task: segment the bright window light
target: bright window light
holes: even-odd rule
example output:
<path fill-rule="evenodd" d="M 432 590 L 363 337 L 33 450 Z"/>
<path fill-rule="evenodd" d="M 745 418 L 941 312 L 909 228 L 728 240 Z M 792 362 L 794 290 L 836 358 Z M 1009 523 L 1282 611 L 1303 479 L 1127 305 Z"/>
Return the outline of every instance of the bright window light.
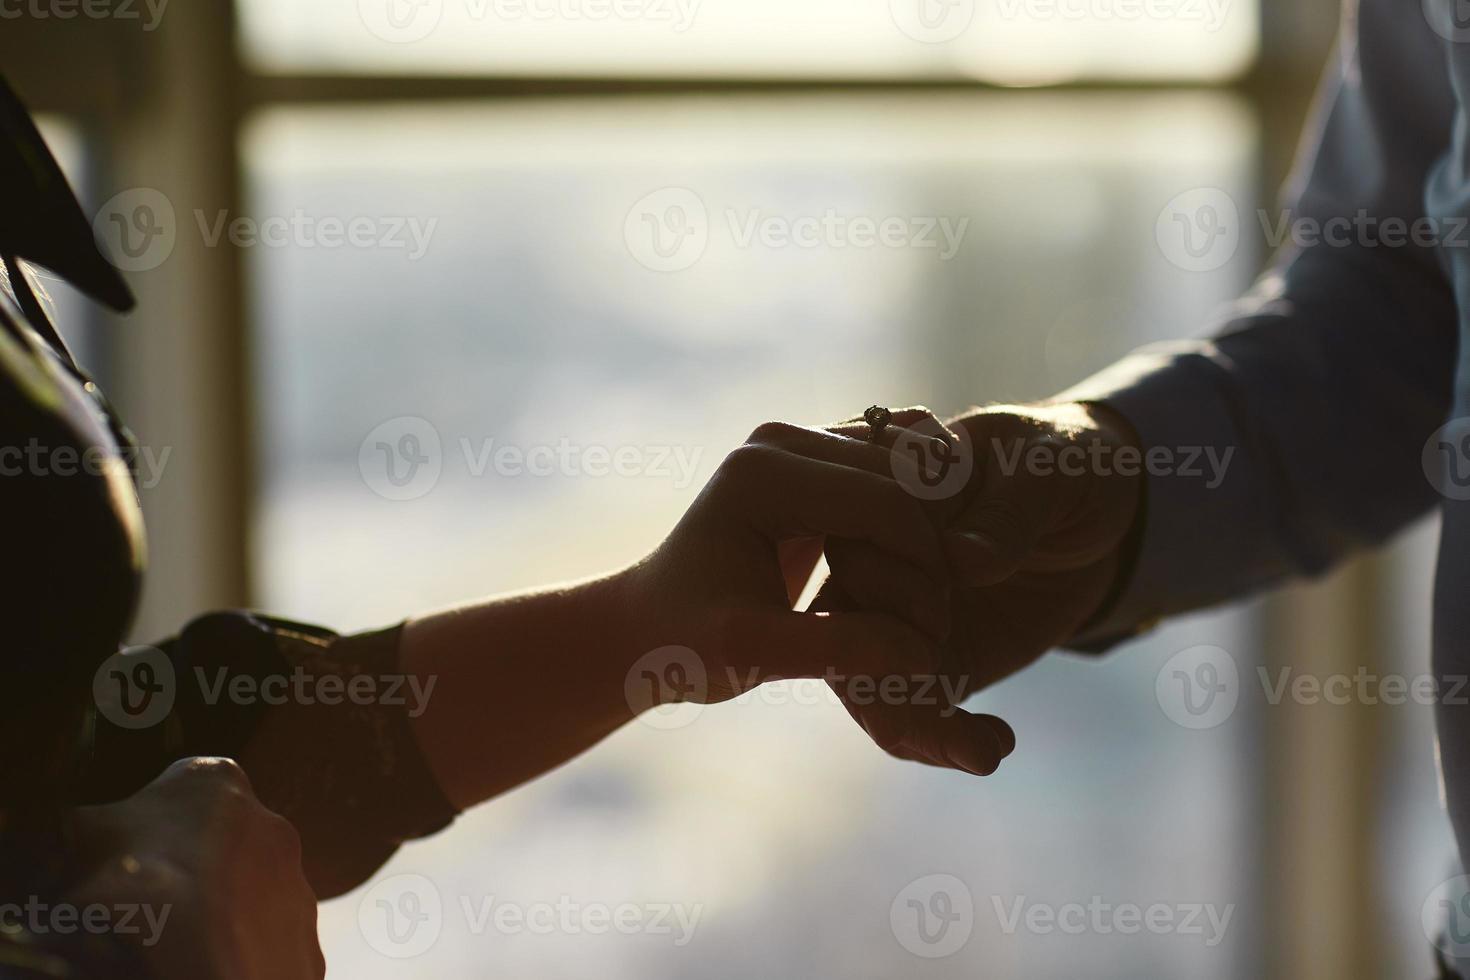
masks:
<path fill-rule="evenodd" d="M 1256 54 L 1259 29 L 1257 0 L 348 0 L 332 4 L 301 3 L 297 0 L 241 0 L 239 8 L 247 57 L 263 71 L 593 76 L 868 78 L 970 78 L 1015 85 L 1110 79 L 1218 81 L 1247 69 Z"/>

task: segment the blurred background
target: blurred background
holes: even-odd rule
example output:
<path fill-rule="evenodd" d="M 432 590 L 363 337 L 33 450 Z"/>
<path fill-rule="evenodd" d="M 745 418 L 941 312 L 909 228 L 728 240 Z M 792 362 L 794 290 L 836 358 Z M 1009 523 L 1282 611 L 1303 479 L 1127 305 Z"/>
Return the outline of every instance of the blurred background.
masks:
<path fill-rule="evenodd" d="M 160 637 L 202 610 L 244 604 L 346 630 L 386 624 L 432 606 L 593 572 L 639 557 L 662 537 L 726 453 L 761 420 L 835 421 L 876 402 L 954 412 L 974 403 L 1048 396 L 1146 341 L 1202 334 L 1268 257 L 1256 210 L 1273 208 L 1339 19 L 1332 0 L 1174 0 L 1147 5 L 1086 0 L 223 0 L 189 4 L 31 0 L 6 9 L 2 68 L 33 107 L 141 304 L 115 322 L 56 288 L 63 328 L 162 466 L 142 495 L 154 554 L 137 639 Z M 574 764 L 462 818 L 454 831 L 404 849 L 378 879 L 419 874 L 432 883 L 446 910 L 430 948 L 397 958 L 359 922 L 371 888 L 322 906 L 321 932 L 333 978 L 1052 977 L 1322 978 L 1429 975 L 1421 911 L 1453 852 L 1436 793 L 1429 707 L 1268 703 L 1256 669 L 1418 675 L 1427 669 L 1428 582 L 1435 528 L 1423 525 L 1391 550 L 1266 600 L 1173 623 L 1098 660 L 1058 654 L 970 703 L 1011 720 L 1020 746 L 997 776 L 983 781 L 890 761 L 814 686 L 789 684 L 668 729 L 634 724 Z M 1204 728 L 1178 724 L 1160 693 L 1174 656 L 1202 645 L 1226 650 L 1242 677 L 1238 707 Z M 499 927 L 478 915 L 489 904 L 697 909 L 693 933 Z M 1013 910 L 1074 904 L 1230 910 L 1219 934 L 1038 926 Z M 1237 207 L 1240 235 L 1227 253 L 1202 254 L 1166 237 L 1181 205 L 1202 195 Z M 386 471 L 374 453 L 410 435 L 424 467 Z M 907 912 L 913 895 L 957 930 L 936 946 Z M 601 473 L 586 450 L 627 453 L 622 473 Z M 497 464 L 503 447 L 555 465 Z"/>

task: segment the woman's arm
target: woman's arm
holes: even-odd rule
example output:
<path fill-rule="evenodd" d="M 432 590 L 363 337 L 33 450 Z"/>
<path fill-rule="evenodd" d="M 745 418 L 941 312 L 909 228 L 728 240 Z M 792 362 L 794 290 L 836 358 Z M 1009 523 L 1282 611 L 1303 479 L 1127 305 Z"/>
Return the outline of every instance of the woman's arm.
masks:
<path fill-rule="evenodd" d="M 116 799 L 137 788 L 175 757 L 210 755 L 239 759 L 264 804 L 297 826 L 307 876 L 319 897 L 335 896 L 360 884 L 404 842 L 448 827 L 458 811 L 506 791 L 574 757 L 641 712 L 673 702 L 713 703 L 730 699 L 770 679 L 825 678 L 849 703 L 899 705 L 870 736 L 897 755 L 978 774 L 991 773 L 1015 743 L 1005 722 L 954 708 L 934 683 L 938 643 L 948 624 L 947 566 L 938 530 L 946 516 L 904 489 L 905 456 L 862 438 L 774 423 L 762 426 L 727 459 L 667 539 L 640 563 L 592 581 L 487 601 L 414 619 L 399 627 L 349 636 L 250 614 L 218 613 L 197 619 L 161 650 L 122 655 L 103 672 L 136 680 L 131 693 L 165 674 L 177 678 L 166 715 L 143 727 L 100 704 L 88 783 L 94 799 Z M 813 613 L 793 610 L 824 544 L 832 556 L 863 554 L 897 570 L 899 599 L 889 608 Z"/>
<path fill-rule="evenodd" d="M 933 674 L 936 644 L 913 624 L 943 629 L 947 572 L 935 521 L 924 505 L 894 478 L 895 457 L 879 445 L 818 430 L 770 423 L 730 455 L 668 539 L 643 562 L 595 581 L 485 603 L 412 620 L 402 632 L 403 668 L 435 692 L 412 727 L 438 784 L 452 803 L 463 808 L 496 795 L 574 757 L 649 706 L 673 701 L 719 702 L 774 678 L 822 677 L 874 686 L 885 677 Z M 789 575 L 782 558 L 803 549 L 790 547 L 822 535 L 866 543 L 912 571 L 917 590 L 934 601 L 915 603 L 907 623 L 891 614 L 870 612 L 802 613 L 791 609 L 805 574 Z M 1009 748 L 1009 731 L 997 718 L 965 730 L 967 745 L 930 746 L 936 763 L 979 772 L 991 772 Z"/>
<path fill-rule="evenodd" d="M 627 669 L 640 656 L 634 634 L 635 615 L 629 608 L 629 571 L 594 580 L 490 601 L 410 620 L 400 638 L 403 667 L 425 689 L 434 684 L 424 710 L 412 727 L 439 786 L 453 806 L 464 809 L 562 764 L 634 717 L 622 686 Z"/>

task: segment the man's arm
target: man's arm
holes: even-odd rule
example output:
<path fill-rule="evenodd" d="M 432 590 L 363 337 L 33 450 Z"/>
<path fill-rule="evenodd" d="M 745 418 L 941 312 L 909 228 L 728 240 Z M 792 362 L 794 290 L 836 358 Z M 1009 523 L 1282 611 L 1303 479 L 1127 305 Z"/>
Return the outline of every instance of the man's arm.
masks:
<path fill-rule="evenodd" d="M 1124 593 L 1089 637 L 1117 636 L 1162 616 L 1241 596 L 1289 576 L 1319 573 L 1356 548 L 1376 544 L 1428 509 L 1436 497 L 1419 464 L 1424 441 L 1444 422 L 1450 401 L 1457 340 L 1454 299 L 1433 247 L 1411 240 L 1395 247 L 1350 233 L 1351 242 L 1325 240 L 1280 258 L 1213 341 L 1145 349 L 1059 396 L 1061 400 L 1106 403 L 1132 423 L 1143 449 L 1205 447 L 1229 462 L 1218 484 L 1169 476 L 1147 476 L 1141 547 Z M 1299 166 L 1292 217 L 1323 228 L 1331 219 L 1375 219 L 1377 237 L 1387 218 L 1426 231 L 1422 188 L 1449 135 L 1454 104 L 1439 43 L 1424 19 L 1384 0 L 1364 0 L 1356 17 L 1344 23 L 1339 60 L 1313 129 L 1319 135 Z"/>
<path fill-rule="evenodd" d="M 1295 218 L 1352 229 L 1369 218 L 1419 229 L 1420 239 L 1393 246 L 1333 238 L 1281 256 L 1212 341 L 1148 348 L 1041 405 L 978 408 L 949 422 L 962 446 L 973 453 L 973 475 L 963 488 L 962 509 L 946 531 L 945 547 L 957 584 L 943 665 L 960 696 L 993 683 L 1057 647 L 1102 649 L 1169 615 L 1240 597 L 1292 575 L 1318 573 L 1356 548 L 1377 543 L 1425 510 L 1434 498 L 1419 462 L 1422 446 L 1448 413 L 1456 343 L 1455 303 L 1432 244 L 1424 244 L 1423 188 L 1448 139 L 1455 105 L 1439 40 L 1422 17 L 1386 0 L 1364 0 L 1348 22 L 1294 182 Z M 889 608 L 903 592 L 895 578 L 872 563 L 833 563 L 833 589 L 866 608 Z M 1149 450 L 1167 451 L 1176 464 L 1197 449 L 1192 474 L 1148 475 Z M 861 713 L 870 731 L 884 724 L 876 707 Z"/>

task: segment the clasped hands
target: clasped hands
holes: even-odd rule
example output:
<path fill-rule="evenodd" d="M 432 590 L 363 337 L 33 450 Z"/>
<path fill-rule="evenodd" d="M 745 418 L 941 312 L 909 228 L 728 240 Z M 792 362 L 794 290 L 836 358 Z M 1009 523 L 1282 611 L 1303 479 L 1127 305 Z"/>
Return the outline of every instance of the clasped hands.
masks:
<path fill-rule="evenodd" d="M 1140 481 L 1091 462 L 1137 442 L 1126 423 L 1099 406 L 1053 405 L 978 409 L 944 424 L 922 408 L 898 411 L 880 432 L 859 421 L 822 430 L 768 422 L 729 455 L 672 532 L 647 558 L 601 578 L 414 618 L 402 630 L 399 667 L 412 674 L 443 679 L 426 711 L 412 722 L 417 743 L 440 790 L 456 807 L 467 808 L 560 765 L 648 708 L 669 701 L 725 702 L 770 679 L 824 678 L 872 740 L 895 757 L 987 776 L 1016 745 L 1011 728 L 997 717 L 964 711 L 957 703 L 1076 635 L 1101 609 L 1119 577 L 1122 548 L 1139 508 Z M 181 909 L 162 942 L 141 951 L 160 977 L 321 977 L 323 966 L 315 935 L 314 888 L 336 894 L 349 884 L 321 871 L 320 849 L 335 839 L 337 822 L 289 824 L 271 810 L 279 801 L 255 798 L 247 769 L 266 774 L 269 787 L 311 755 L 298 749 L 337 716 L 305 703 L 273 708 L 241 761 L 186 759 L 127 801 L 74 811 L 75 839 L 96 852 L 82 893 L 90 899 L 141 899 Z M 807 610 L 795 609 L 824 553 L 832 572 Z M 668 649 L 676 652 L 663 674 L 647 667 Z"/>
<path fill-rule="evenodd" d="M 721 702 L 769 679 L 824 677 L 872 741 L 894 757 L 988 776 L 1016 746 L 1011 726 L 997 717 L 964 711 L 957 702 L 1018 670 L 1077 634 L 1101 608 L 1120 573 L 1122 546 L 1140 508 L 1140 479 L 1089 463 L 1137 442 L 1128 424 L 1104 407 L 1063 403 L 1028 407 L 992 406 L 943 422 L 923 408 L 896 410 L 889 425 L 875 432 L 861 420 L 820 430 L 767 422 L 728 457 L 671 536 L 650 557 L 629 571 L 636 591 L 675 618 L 656 617 L 662 632 L 645 643 L 683 642 L 698 654 L 705 681 L 691 701 Z M 794 609 L 824 553 L 831 572 L 808 611 Z"/>

